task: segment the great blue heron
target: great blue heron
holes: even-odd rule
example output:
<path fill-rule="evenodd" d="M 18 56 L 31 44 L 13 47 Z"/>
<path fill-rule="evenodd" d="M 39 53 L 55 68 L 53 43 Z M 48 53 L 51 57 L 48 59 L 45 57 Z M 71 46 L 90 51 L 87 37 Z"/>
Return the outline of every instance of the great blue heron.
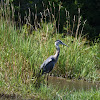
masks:
<path fill-rule="evenodd" d="M 43 75 L 44 73 L 48 73 L 53 69 L 55 64 L 56 64 L 57 61 L 59 56 L 60 50 L 59 44 L 67 46 L 68 45 L 64 44 L 61 40 L 56 40 L 55 43 L 56 48 L 56 52 L 55 55 L 53 55 L 47 58 L 43 63 L 40 68 L 40 71 L 39 76 Z M 48 80 L 48 75 L 47 77 L 47 82 Z"/>

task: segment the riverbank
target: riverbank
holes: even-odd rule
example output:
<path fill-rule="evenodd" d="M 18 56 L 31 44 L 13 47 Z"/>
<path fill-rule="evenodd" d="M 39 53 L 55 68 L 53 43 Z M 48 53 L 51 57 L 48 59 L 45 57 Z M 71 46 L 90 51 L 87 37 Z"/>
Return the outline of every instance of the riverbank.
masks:
<path fill-rule="evenodd" d="M 49 84 L 48 88 L 47 85 L 41 85 L 40 88 L 33 88 L 35 87 L 31 85 L 27 85 L 26 89 L 24 85 L 23 85 L 16 88 L 17 89 L 13 88 L 11 90 L 11 87 L 8 88 L 10 88 L 9 92 L 8 89 L 5 89 L 6 92 L 2 93 L 0 93 L 0 99 L 5 100 L 7 99 L 12 100 L 20 99 L 21 100 L 39 100 L 41 99 L 46 100 L 50 99 L 48 100 L 85 100 L 85 99 L 89 100 L 87 99 L 92 100 L 99 100 L 100 98 L 100 86 L 99 88 L 95 88 L 95 89 L 91 87 L 91 89 L 85 89 L 87 90 L 82 89 L 78 90 L 78 91 L 74 88 L 70 90 L 67 88 L 58 88 L 60 87 L 56 85 L 56 87 Z M 1 92 L 3 92 L 2 90 Z"/>

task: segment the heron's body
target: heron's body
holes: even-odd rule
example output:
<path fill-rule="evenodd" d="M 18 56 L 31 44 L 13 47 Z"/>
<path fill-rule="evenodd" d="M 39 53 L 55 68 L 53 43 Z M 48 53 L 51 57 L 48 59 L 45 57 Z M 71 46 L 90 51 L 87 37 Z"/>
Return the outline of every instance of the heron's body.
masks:
<path fill-rule="evenodd" d="M 51 56 L 45 60 L 41 66 L 40 69 L 42 69 L 42 75 L 45 73 L 49 73 L 53 68 L 56 62 L 56 60 L 52 57 L 54 56 Z"/>
<path fill-rule="evenodd" d="M 47 58 L 43 63 L 40 68 L 40 72 L 42 70 L 41 74 L 43 75 L 45 73 L 49 73 L 54 67 L 58 59 L 60 51 L 59 44 L 65 45 L 68 46 L 62 42 L 63 41 L 57 40 L 55 43 L 56 48 L 56 52 L 55 55 L 53 55 Z"/>

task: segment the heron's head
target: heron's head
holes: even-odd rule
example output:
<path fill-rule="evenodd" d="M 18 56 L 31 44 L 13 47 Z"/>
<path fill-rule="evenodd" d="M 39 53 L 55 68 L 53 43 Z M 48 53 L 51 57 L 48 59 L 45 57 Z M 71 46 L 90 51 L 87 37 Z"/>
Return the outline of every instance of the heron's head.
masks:
<path fill-rule="evenodd" d="M 64 44 L 61 40 L 56 40 L 55 42 L 55 46 L 59 46 L 59 44 L 67 46 L 68 45 Z"/>

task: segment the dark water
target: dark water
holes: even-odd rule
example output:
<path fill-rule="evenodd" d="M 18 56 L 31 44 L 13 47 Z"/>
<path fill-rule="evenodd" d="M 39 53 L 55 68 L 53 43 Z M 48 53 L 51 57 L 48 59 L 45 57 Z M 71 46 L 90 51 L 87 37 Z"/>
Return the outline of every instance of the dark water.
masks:
<path fill-rule="evenodd" d="M 57 77 L 53 77 L 49 76 L 49 78 L 48 83 L 53 85 L 54 87 L 58 87 L 57 86 L 62 89 L 64 88 L 68 88 L 68 90 L 74 90 L 72 89 L 79 90 L 83 90 L 81 89 L 85 90 L 88 90 L 92 88 L 95 89 L 100 89 L 100 82 L 92 83 L 93 82 L 88 82 L 81 80 L 73 80 L 75 81 L 71 80 L 68 80 L 64 78 Z"/>

